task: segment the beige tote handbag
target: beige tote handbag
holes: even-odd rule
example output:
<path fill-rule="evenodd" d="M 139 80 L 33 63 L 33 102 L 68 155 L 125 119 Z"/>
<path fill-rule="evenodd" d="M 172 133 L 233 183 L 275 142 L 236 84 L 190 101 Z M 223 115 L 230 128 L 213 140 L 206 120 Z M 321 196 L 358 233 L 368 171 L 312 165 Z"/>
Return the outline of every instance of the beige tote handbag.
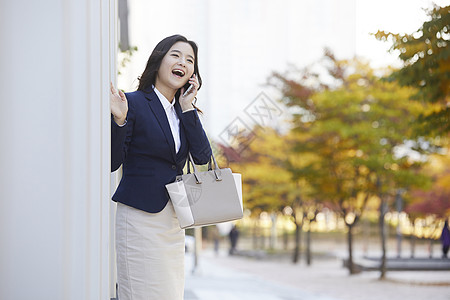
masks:
<path fill-rule="evenodd" d="M 187 162 L 188 166 L 188 170 L 187 174 L 177 176 L 176 181 L 165 186 L 167 190 L 171 200 L 181 228 L 187 228 L 199 226 L 205 226 L 240 219 L 243 217 L 242 195 L 242 187 L 241 174 L 233 174 L 230 168 L 220 169 L 213 154 L 208 166 L 208 171 L 198 172 L 190 153 Z M 193 167 L 193 173 L 190 172 L 190 163 Z"/>

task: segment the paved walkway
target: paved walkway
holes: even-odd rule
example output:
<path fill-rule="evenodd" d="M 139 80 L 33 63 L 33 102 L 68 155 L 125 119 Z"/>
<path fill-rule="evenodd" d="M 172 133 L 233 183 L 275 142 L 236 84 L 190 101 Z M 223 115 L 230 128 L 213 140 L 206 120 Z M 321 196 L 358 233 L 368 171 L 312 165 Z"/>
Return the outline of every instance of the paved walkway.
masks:
<path fill-rule="evenodd" d="M 338 299 L 306 291 L 264 279 L 249 273 L 242 272 L 221 265 L 215 262 L 213 256 L 208 254 L 200 256 L 198 268 L 192 273 L 193 259 L 192 255 L 186 254 L 186 279 L 185 300 L 285 300 L 338 300 Z"/>
<path fill-rule="evenodd" d="M 308 267 L 303 264 L 294 265 L 285 261 L 266 261 L 242 257 L 228 256 L 225 252 L 216 257 L 211 251 L 204 251 L 199 258 L 199 266 L 192 274 L 193 259 L 192 254 L 186 254 L 186 285 L 185 300 L 313 300 L 377 300 L 381 299 L 418 300 L 428 299 L 439 300 L 450 300 L 450 271 L 401 271 L 389 272 L 386 280 L 382 281 L 378 279 L 379 275 L 377 271 L 365 272 L 355 275 L 349 276 L 347 270 L 342 267 L 342 259 L 330 259 L 318 261 L 314 261 L 312 266 Z"/>

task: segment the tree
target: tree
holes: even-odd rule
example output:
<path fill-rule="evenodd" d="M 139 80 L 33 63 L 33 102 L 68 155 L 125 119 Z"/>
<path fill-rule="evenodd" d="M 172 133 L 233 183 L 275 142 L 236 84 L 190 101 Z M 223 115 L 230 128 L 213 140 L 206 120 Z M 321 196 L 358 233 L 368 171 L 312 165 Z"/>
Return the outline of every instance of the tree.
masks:
<path fill-rule="evenodd" d="M 377 39 L 384 41 L 389 41 L 392 43 L 391 52 L 398 51 L 400 59 L 404 62 L 404 66 L 390 75 L 388 79 L 397 81 L 403 86 L 408 86 L 416 88 L 414 99 L 433 103 L 435 108 L 421 116 L 420 121 L 423 127 L 423 132 L 433 132 L 438 135 L 447 135 L 450 131 L 450 108 L 449 104 L 450 84 L 450 47 L 448 46 L 450 39 L 450 6 L 440 7 L 435 5 L 428 13 L 430 20 L 425 22 L 417 31 L 412 34 L 406 34 L 402 35 L 383 31 L 378 31 L 375 35 Z"/>
<path fill-rule="evenodd" d="M 245 174 L 245 178 L 243 178 L 243 191 L 246 197 L 245 202 L 246 208 L 250 209 L 254 215 L 258 215 L 262 212 L 281 211 L 284 207 L 284 202 L 279 199 L 285 199 L 287 194 L 295 188 L 290 179 L 290 173 L 284 169 L 281 161 L 285 153 L 285 141 L 282 135 L 271 128 L 266 128 L 254 127 L 252 132 L 255 136 L 247 148 L 238 154 L 233 150 L 222 145 L 221 147 L 225 157 L 230 160 L 228 162 L 233 171 Z"/>
<path fill-rule="evenodd" d="M 252 129 L 253 137 L 236 137 L 237 141 L 249 139 L 253 141 L 245 149 L 238 154 L 232 148 L 221 146 L 223 155 L 227 159 L 230 166 L 235 172 L 239 172 L 246 175 L 243 178 L 243 191 L 245 199 L 245 207 L 251 210 L 253 215 L 258 216 L 263 212 L 275 213 L 288 212 L 287 215 L 295 225 L 295 244 L 292 259 L 294 263 L 298 262 L 300 257 L 301 235 L 303 224 L 305 208 L 304 205 L 311 205 L 307 196 L 310 187 L 304 180 L 294 179 L 286 166 L 287 161 L 298 164 L 303 162 L 296 161 L 297 155 L 293 156 L 291 149 L 292 138 L 288 135 L 284 135 L 271 128 L 266 128 L 256 127 Z"/>
<path fill-rule="evenodd" d="M 405 208 L 413 224 L 418 223 L 426 226 L 429 229 L 422 235 L 430 240 L 430 247 L 432 239 L 436 239 L 440 233 L 441 224 L 450 217 L 450 155 L 434 155 L 429 158 L 430 162 L 424 170 L 432 179 L 431 184 L 426 188 L 412 190 L 410 194 L 410 201 Z M 411 232 L 411 255 L 413 258 L 415 251 L 414 246 L 415 232 Z"/>
<path fill-rule="evenodd" d="M 254 247 L 257 248 L 258 238 L 260 230 L 259 220 L 262 212 L 280 212 L 283 208 L 283 200 L 292 188 L 294 187 L 290 186 L 289 173 L 284 170 L 276 160 L 280 157 L 283 150 L 283 141 L 273 129 L 269 128 L 253 128 L 250 134 L 253 136 L 246 136 L 242 133 L 238 133 L 234 138 L 237 144 L 247 144 L 246 140 L 253 141 L 244 149 L 239 148 L 240 152 L 235 151 L 236 148 L 220 145 L 223 155 L 234 172 L 243 173 L 243 187 L 244 205 L 246 209 L 250 210 L 255 219 L 255 224 L 253 228 L 253 235 Z M 262 241 L 264 243 L 264 235 L 261 235 Z"/>
<path fill-rule="evenodd" d="M 326 51 L 322 65 L 326 66 L 330 76 L 325 80 L 308 69 L 291 71 L 285 74 L 274 73 L 269 82 L 283 93 L 283 102 L 294 111 L 293 117 L 293 132 L 296 136 L 296 142 L 293 149 L 300 156 L 308 156 L 307 164 L 299 167 L 292 164 L 289 169 L 295 178 L 304 178 L 313 189 L 313 198 L 331 202 L 343 218 L 348 230 L 348 245 L 349 253 L 348 266 L 351 274 L 355 273 L 352 254 L 352 230 L 360 219 L 368 202 L 372 199 L 380 199 L 387 204 L 388 195 L 393 193 L 396 188 L 420 184 L 421 178 L 415 170 L 421 163 L 413 161 L 406 156 L 400 158 L 395 151 L 408 140 L 416 138 L 411 125 L 424 108 L 421 103 L 408 102 L 413 89 L 399 87 L 396 83 L 381 81 L 367 64 L 357 59 L 349 60 L 337 60 L 330 51 Z"/>

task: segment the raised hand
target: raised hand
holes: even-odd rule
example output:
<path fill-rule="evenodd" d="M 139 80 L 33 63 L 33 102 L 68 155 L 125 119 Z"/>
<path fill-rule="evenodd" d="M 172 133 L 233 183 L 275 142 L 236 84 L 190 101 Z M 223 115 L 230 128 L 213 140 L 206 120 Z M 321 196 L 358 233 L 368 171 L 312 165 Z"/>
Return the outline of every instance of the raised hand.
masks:
<path fill-rule="evenodd" d="M 114 117 L 114 121 L 119 125 L 120 125 L 124 124 L 127 116 L 128 108 L 128 104 L 127 99 L 124 93 L 119 90 L 118 93 L 111 82 L 110 87 L 110 101 L 111 113 L 112 113 Z"/>

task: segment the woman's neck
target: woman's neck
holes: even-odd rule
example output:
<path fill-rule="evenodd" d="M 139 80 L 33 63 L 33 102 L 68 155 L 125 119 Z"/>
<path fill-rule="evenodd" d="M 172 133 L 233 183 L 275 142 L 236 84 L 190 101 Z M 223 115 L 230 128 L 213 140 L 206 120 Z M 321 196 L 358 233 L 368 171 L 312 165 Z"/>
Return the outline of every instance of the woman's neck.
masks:
<path fill-rule="evenodd" d="M 161 94 L 165 96 L 167 100 L 168 100 L 171 104 L 174 99 L 176 92 L 177 91 L 164 85 L 159 84 L 156 81 L 155 86 Z"/>

